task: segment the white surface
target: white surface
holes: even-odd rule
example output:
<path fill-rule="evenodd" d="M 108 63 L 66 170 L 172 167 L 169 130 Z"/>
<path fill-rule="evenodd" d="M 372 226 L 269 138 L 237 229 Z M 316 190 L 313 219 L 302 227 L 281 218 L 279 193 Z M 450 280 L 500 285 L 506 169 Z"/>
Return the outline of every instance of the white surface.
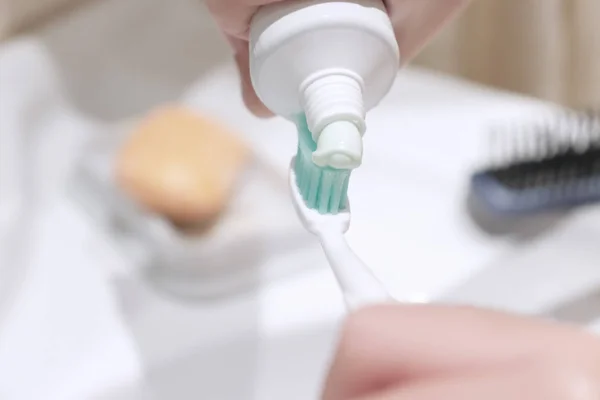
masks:
<path fill-rule="evenodd" d="M 546 105 L 527 99 L 489 90 L 418 71 L 407 70 L 401 73 L 390 94 L 370 115 L 368 132 L 365 137 L 365 164 L 353 173 L 349 194 L 352 202 L 353 222 L 347 236 L 350 245 L 388 287 L 395 297 L 418 300 L 430 300 L 440 296 L 450 297 L 448 291 L 486 271 L 502 270 L 501 263 L 508 270 L 511 265 L 522 265 L 523 259 L 543 270 L 543 276 L 537 277 L 527 274 L 524 268 L 513 267 L 518 273 L 489 282 L 495 288 L 483 287 L 476 293 L 494 292 L 493 303 L 508 309 L 543 309 L 599 283 L 598 257 L 600 250 L 582 252 L 600 233 L 600 208 L 596 206 L 578 210 L 571 214 L 536 219 L 512 233 L 488 234 L 466 215 L 468 175 L 488 157 L 486 130 L 492 124 L 517 118 L 537 118 L 549 110 Z M 272 164 L 284 171 L 295 151 L 294 126 L 283 120 L 258 120 L 242 113 L 235 119 L 229 118 L 231 124 L 245 132 Z M 236 73 L 231 67 L 217 72 L 191 89 L 187 99 L 199 108 L 225 118 L 231 114 L 231 102 L 216 99 L 216 93 L 237 91 L 237 83 L 229 78 Z M 484 303 L 486 299 L 470 297 L 471 291 L 456 290 L 451 297 Z M 514 303 L 512 294 L 517 290 L 530 298 Z M 565 254 L 560 258 L 536 249 L 541 247 Z M 572 257 L 578 257 L 577 273 L 573 272 Z M 562 282 L 573 282 L 565 288 Z"/>
<path fill-rule="evenodd" d="M 11 219 L 2 221 L 0 251 L 0 397 L 10 399 L 57 399 L 76 398 L 97 388 L 137 376 L 140 371 L 133 344 L 117 317 L 115 300 L 94 260 L 95 256 L 88 246 L 90 231 L 69 205 L 55 200 L 67 179 L 66 172 L 84 137 L 80 132 L 93 132 L 96 126 L 71 110 L 65 101 L 47 53 L 37 42 L 25 41 L 5 46 L 0 56 L 0 146 L 8 157 L 2 157 L 0 169 L 9 173 L 0 183 L 0 210 L 9 212 Z M 109 260 L 97 259 L 100 264 Z"/>
<path fill-rule="evenodd" d="M 223 118 L 244 133 L 267 162 L 284 172 L 295 149 L 294 126 L 283 120 L 257 121 L 242 106 L 234 65 L 218 61 L 227 58 L 227 50 L 200 43 L 199 37 L 213 43 L 214 31 L 196 14 L 198 1 L 107 1 L 100 2 L 31 38 L 1 45 L 0 57 L 0 299 L 0 397 L 4 399 L 252 399 L 314 399 L 344 308 L 332 274 L 323 268 L 263 287 L 261 291 L 217 302 L 184 304 L 157 295 L 136 281 L 115 280 L 105 272 L 122 267 L 123 260 L 104 244 L 91 223 L 64 195 L 65 184 L 82 142 L 106 128 L 106 121 L 137 112 L 151 104 L 175 97 L 188 83 L 191 67 L 201 75 L 183 97 L 188 104 Z M 354 218 L 347 240 L 395 296 L 425 301 L 439 297 L 532 313 L 553 309 L 567 301 L 598 289 L 600 278 L 598 239 L 600 232 L 600 209 L 594 206 L 544 223 L 547 229 L 529 226 L 526 232 L 493 236 L 482 231 L 465 213 L 464 201 L 468 172 L 486 156 L 483 133 L 490 121 L 515 117 L 546 108 L 536 102 L 486 90 L 417 71 L 403 71 L 386 100 L 369 116 L 364 165 L 354 173 L 350 192 Z M 189 49 L 197 45 L 205 52 L 198 58 Z"/>

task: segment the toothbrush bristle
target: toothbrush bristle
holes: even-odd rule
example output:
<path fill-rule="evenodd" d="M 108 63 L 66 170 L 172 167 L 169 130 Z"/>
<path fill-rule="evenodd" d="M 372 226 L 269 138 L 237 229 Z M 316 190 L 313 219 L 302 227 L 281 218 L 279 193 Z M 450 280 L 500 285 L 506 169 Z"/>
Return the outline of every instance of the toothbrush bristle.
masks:
<path fill-rule="evenodd" d="M 313 163 L 312 158 L 312 153 L 316 149 L 316 145 L 306 125 L 305 120 L 301 120 L 298 125 L 298 150 L 294 167 L 296 175 L 298 188 L 308 208 L 317 210 L 320 214 L 336 214 L 346 208 L 347 200 L 347 193 L 351 170 L 341 170 L 325 167 L 320 167 Z"/>

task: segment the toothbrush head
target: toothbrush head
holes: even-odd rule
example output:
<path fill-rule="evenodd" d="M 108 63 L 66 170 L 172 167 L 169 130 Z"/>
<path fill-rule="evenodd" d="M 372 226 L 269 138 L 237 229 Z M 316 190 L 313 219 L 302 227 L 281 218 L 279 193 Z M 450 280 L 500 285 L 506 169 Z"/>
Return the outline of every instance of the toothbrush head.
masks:
<path fill-rule="evenodd" d="M 303 225 L 307 230 L 313 234 L 318 235 L 325 231 L 332 231 L 344 233 L 349 229 L 351 217 L 349 204 L 342 210 L 335 214 L 322 214 L 318 211 L 308 207 L 300 192 L 297 181 L 297 176 L 295 172 L 295 157 L 291 163 L 289 171 L 289 185 L 295 210 Z"/>
<path fill-rule="evenodd" d="M 342 166 L 345 162 L 341 153 L 325 151 L 319 155 L 318 145 L 313 139 L 305 118 L 301 116 L 297 119 L 298 147 L 293 167 L 296 177 L 296 184 L 306 206 L 317 211 L 322 214 L 336 214 L 343 211 L 347 206 L 347 193 L 352 169 L 337 169 L 330 166 L 321 166 L 315 163 L 315 160 L 327 160 L 332 161 L 331 157 L 336 158 L 338 165 Z M 329 147 L 325 145 L 321 147 Z"/>

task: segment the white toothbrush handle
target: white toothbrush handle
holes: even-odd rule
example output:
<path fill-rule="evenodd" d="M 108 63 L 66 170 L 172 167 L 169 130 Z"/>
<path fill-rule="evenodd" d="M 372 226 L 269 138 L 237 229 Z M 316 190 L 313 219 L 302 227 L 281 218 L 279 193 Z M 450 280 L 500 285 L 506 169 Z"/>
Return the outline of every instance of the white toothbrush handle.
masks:
<path fill-rule="evenodd" d="M 385 289 L 381 283 L 371 272 L 367 266 L 352 250 L 347 243 L 344 236 L 341 232 L 331 231 L 319 232 L 319 240 L 344 296 L 348 308 L 353 311 L 368 305 L 379 304 L 393 301 L 393 299 Z"/>

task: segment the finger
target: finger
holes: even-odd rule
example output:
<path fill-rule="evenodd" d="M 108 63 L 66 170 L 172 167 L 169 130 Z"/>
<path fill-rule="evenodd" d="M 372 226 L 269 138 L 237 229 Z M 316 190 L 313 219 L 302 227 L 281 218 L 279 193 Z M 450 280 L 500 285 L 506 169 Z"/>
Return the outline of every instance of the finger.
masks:
<path fill-rule="evenodd" d="M 235 55 L 234 57 L 240 74 L 241 85 L 243 100 L 247 108 L 256 116 L 261 118 L 265 118 L 273 116 L 272 112 L 266 107 L 258 97 L 251 82 L 249 66 L 249 53 L 248 42 L 242 39 L 230 37 L 228 39 L 234 49 Z"/>
<path fill-rule="evenodd" d="M 206 3 L 209 10 L 214 17 L 217 23 L 226 35 L 248 40 L 249 27 L 252 17 L 256 12 L 260 6 L 276 2 L 282 0 L 207 0 Z"/>
<path fill-rule="evenodd" d="M 560 365 L 556 363 L 541 362 L 516 365 L 511 365 L 498 370 L 489 370 L 473 375 L 456 376 L 434 380 L 424 381 L 402 386 L 364 397 L 359 400 L 436 400 L 445 399 L 478 400 L 484 399 L 489 400 L 525 399 L 530 400 L 592 400 L 600 398 L 600 389 L 598 385 L 598 377 L 591 376 L 587 370 Z"/>
<path fill-rule="evenodd" d="M 395 31 L 403 63 L 407 62 L 414 57 L 433 35 L 439 31 L 442 27 L 466 5 L 469 3 L 469 0 L 388 0 L 386 3 Z"/>
<path fill-rule="evenodd" d="M 487 365 L 515 360 L 534 353 L 548 353 L 559 350 L 561 345 L 569 345 L 572 351 L 579 347 L 584 351 L 583 343 L 590 344 L 591 339 L 574 328 L 558 327 L 548 322 L 534 321 L 503 314 L 463 307 L 387 305 L 364 309 L 349 318 L 344 328 L 336 357 L 326 383 L 325 400 L 347 399 L 385 387 L 391 383 L 407 381 L 462 370 L 475 370 Z M 577 346 L 571 345 L 574 335 L 584 337 Z"/>

